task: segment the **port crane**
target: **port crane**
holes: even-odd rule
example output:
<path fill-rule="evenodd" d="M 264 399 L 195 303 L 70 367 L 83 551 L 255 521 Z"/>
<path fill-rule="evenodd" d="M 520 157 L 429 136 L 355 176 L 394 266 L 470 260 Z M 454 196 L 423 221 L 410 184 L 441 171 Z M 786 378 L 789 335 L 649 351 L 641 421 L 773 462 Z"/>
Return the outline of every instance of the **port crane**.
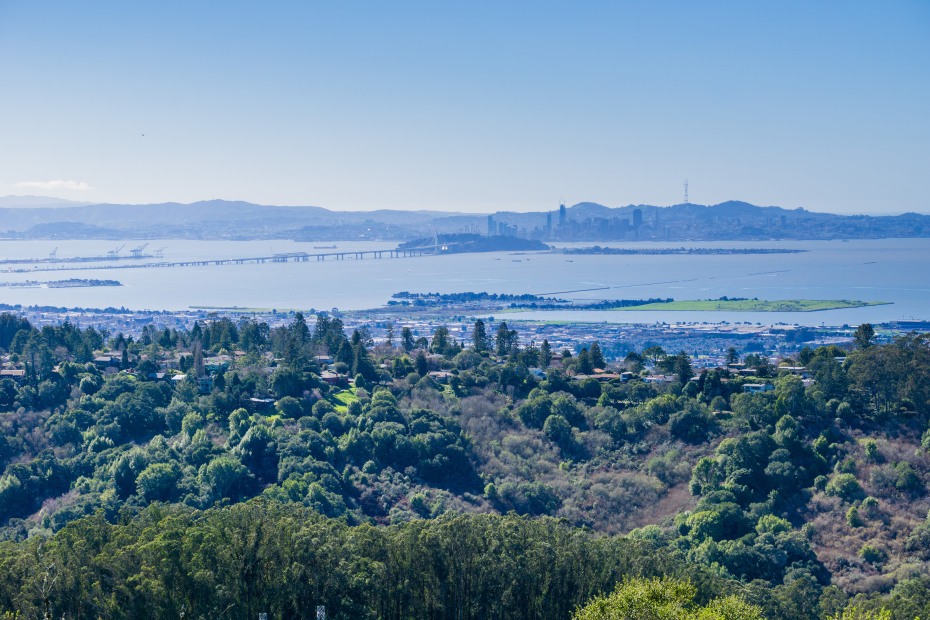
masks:
<path fill-rule="evenodd" d="M 165 246 L 154 251 L 155 257 L 158 258 L 164 258 L 164 250 L 168 248 Z"/>
<path fill-rule="evenodd" d="M 113 259 L 117 258 L 120 251 L 124 248 L 126 244 L 124 244 L 116 248 L 107 252 L 108 257 Z"/>
<path fill-rule="evenodd" d="M 58 247 L 55 247 L 49 254 L 49 259 L 51 260 L 55 260 L 57 256 L 57 253 Z"/>
<path fill-rule="evenodd" d="M 147 241 L 146 243 L 130 250 L 130 253 L 133 258 L 140 258 L 144 250 L 150 245 Z"/>

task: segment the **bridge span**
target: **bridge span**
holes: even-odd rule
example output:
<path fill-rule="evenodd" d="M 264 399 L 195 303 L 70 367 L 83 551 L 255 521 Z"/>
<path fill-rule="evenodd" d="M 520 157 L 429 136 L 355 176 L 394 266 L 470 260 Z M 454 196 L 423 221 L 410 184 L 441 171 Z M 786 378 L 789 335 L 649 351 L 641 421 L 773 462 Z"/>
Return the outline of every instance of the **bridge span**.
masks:
<path fill-rule="evenodd" d="M 156 268 L 213 266 L 270 263 L 304 262 L 317 261 L 372 260 L 429 256 L 441 253 L 437 247 L 403 248 L 372 250 L 351 250 L 316 253 L 300 252 L 278 253 L 262 256 L 249 256 L 243 257 L 146 262 L 110 265 L 98 264 L 90 265 L 85 263 L 50 266 L 46 258 L 31 268 L 21 267 L 2 270 L 7 273 L 31 273 L 40 272 Z"/>

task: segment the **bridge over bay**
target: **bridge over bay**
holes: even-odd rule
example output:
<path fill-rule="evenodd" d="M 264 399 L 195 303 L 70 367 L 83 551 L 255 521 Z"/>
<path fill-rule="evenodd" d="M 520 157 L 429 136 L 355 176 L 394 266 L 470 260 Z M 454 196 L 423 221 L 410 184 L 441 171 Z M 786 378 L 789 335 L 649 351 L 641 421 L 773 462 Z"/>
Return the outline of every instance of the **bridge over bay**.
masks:
<path fill-rule="evenodd" d="M 49 259 L 19 259 L 8 263 L 32 264 L 32 267 L 21 267 L 2 270 L 7 273 L 32 273 L 41 272 L 154 268 L 191 267 L 252 264 L 261 263 L 315 262 L 354 260 L 372 260 L 432 256 L 448 250 L 448 246 L 428 246 L 430 247 L 335 251 L 317 253 L 299 252 L 277 253 L 268 255 L 206 259 L 202 258 L 170 261 L 139 262 L 130 264 L 89 264 L 80 260 L 61 261 L 68 264 L 51 265 Z"/>

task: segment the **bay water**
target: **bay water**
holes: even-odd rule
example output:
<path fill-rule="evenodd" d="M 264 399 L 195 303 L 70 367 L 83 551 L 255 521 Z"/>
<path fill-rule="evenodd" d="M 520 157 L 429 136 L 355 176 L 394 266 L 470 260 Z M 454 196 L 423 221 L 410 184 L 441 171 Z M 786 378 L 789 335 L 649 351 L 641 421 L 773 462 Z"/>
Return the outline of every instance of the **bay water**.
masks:
<path fill-rule="evenodd" d="M 9 304 L 180 310 L 196 307 L 233 307 L 273 309 L 364 309 L 382 306 L 398 291 L 451 293 L 469 291 L 550 296 L 581 301 L 658 298 L 715 299 L 722 296 L 767 299 L 839 299 L 891 302 L 881 306 L 799 313 L 636 311 L 539 311 L 508 314 L 508 319 L 650 323 L 661 322 L 759 322 L 767 324 L 835 325 L 930 319 L 930 239 L 886 239 L 876 240 L 654 243 L 605 243 L 601 246 L 644 248 L 757 248 L 806 250 L 795 254 L 693 255 L 579 255 L 501 252 L 400 258 L 327 260 L 139 268 L 121 268 L 147 262 L 231 259 L 294 252 L 318 253 L 392 249 L 396 242 L 337 242 L 337 249 L 319 248 L 332 243 L 280 241 L 205 241 L 152 239 L 148 250 L 164 248 L 162 258 L 84 263 L 0 264 L 0 282 L 48 281 L 75 278 L 119 280 L 124 286 L 81 288 L 0 288 L 0 302 Z M 57 248 L 56 259 L 78 256 L 100 256 L 125 244 L 119 255 L 126 256 L 140 241 L 4 241 L 0 241 L 0 259 L 46 257 Z M 55 271 L 31 271 L 37 267 Z"/>

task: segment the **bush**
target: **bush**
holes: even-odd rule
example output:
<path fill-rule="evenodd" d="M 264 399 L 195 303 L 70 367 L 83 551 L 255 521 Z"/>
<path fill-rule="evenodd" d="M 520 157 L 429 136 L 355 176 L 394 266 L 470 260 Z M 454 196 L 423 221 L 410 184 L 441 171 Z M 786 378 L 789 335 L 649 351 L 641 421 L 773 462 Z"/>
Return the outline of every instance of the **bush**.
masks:
<path fill-rule="evenodd" d="M 427 517 L 429 514 L 429 507 L 426 500 L 426 496 L 422 493 L 415 493 L 410 499 L 410 507 L 415 513 L 422 517 Z"/>
<path fill-rule="evenodd" d="M 663 454 L 655 456 L 649 459 L 646 465 L 647 472 L 667 485 L 672 486 L 681 482 L 688 480 L 691 474 L 691 468 L 687 461 L 681 457 L 681 454 L 676 450 L 669 450 Z"/>
<path fill-rule="evenodd" d="M 841 473 L 854 474 L 857 472 L 857 465 L 855 461 L 851 459 L 846 459 L 837 463 L 833 470 L 837 473 Z"/>
<path fill-rule="evenodd" d="M 866 516 L 870 518 L 874 518 L 877 514 L 879 504 L 877 499 L 871 496 L 867 496 L 862 502 L 861 507 L 862 511 Z"/>
<path fill-rule="evenodd" d="M 100 377 L 92 376 L 85 376 L 80 381 L 79 388 L 82 393 L 88 395 L 94 395 L 101 387 L 103 382 Z"/>
<path fill-rule="evenodd" d="M 523 482 L 512 482 L 508 481 L 500 484 L 497 488 L 497 500 L 504 510 L 513 510 L 522 515 L 553 515 L 561 505 L 561 501 L 553 489 L 546 485 L 538 482 L 529 483 Z"/>
<path fill-rule="evenodd" d="M 321 419 L 328 413 L 334 412 L 335 409 L 331 403 L 325 400 L 320 400 L 313 404 L 311 411 L 314 417 Z"/>
<path fill-rule="evenodd" d="M 930 560 L 930 521 L 915 528 L 907 538 L 904 544 L 904 550 L 909 553 L 912 554 L 922 561 L 926 561 Z"/>
<path fill-rule="evenodd" d="M 792 529 L 790 522 L 784 519 L 771 514 L 766 514 L 759 518 L 756 527 L 757 533 L 762 534 L 766 533 L 773 534 L 788 532 Z"/>
<path fill-rule="evenodd" d="M 554 414 L 547 417 L 543 426 L 543 431 L 548 439 L 563 449 L 567 449 L 571 447 L 572 441 L 572 430 L 570 424 L 563 416 Z"/>
<path fill-rule="evenodd" d="M 895 483 L 895 488 L 900 491 L 912 494 L 918 494 L 924 492 L 924 484 L 910 463 L 905 461 L 898 463 L 895 467 L 896 476 Z"/>
<path fill-rule="evenodd" d="M 682 410 L 673 414 L 669 418 L 669 429 L 673 436 L 690 443 L 699 443 L 705 441 L 708 435 L 714 431 L 715 421 L 713 417 L 705 407 L 689 402 Z"/>
<path fill-rule="evenodd" d="M 887 559 L 887 553 L 880 549 L 869 544 L 865 544 L 859 551 L 859 556 L 865 561 L 871 564 L 879 564 L 883 562 Z"/>
<path fill-rule="evenodd" d="M 860 516 L 858 510 L 855 506 L 851 506 L 846 514 L 846 521 L 849 527 L 854 528 L 860 527 L 864 525 L 863 521 Z"/>
<path fill-rule="evenodd" d="M 176 463 L 157 463 L 148 466 L 139 475 L 136 481 L 138 492 L 148 501 L 168 501 L 176 495 L 177 485 L 182 476 L 182 472 Z"/>
<path fill-rule="evenodd" d="M 857 479 L 852 474 L 846 473 L 842 473 L 835 476 L 825 485 L 825 492 L 827 495 L 837 497 L 845 501 L 852 501 L 862 496 L 863 492 L 862 488 Z"/>
<path fill-rule="evenodd" d="M 303 414 L 303 407 L 300 401 L 291 396 L 284 396 L 276 402 L 276 409 L 278 414 L 283 417 L 296 419 L 301 417 Z"/>

